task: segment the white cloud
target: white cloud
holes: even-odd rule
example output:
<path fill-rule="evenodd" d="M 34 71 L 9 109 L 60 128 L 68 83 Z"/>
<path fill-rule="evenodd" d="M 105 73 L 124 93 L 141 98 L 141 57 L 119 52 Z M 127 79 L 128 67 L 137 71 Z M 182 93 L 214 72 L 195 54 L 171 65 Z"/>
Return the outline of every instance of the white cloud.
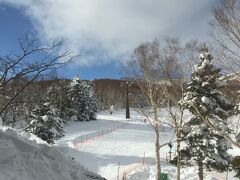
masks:
<path fill-rule="evenodd" d="M 23 10 L 32 21 L 36 30 L 41 38 L 46 41 L 57 39 L 62 39 L 66 40 L 67 47 L 80 53 L 84 56 L 79 60 L 79 64 L 84 65 L 88 64 L 104 63 L 115 60 L 125 60 L 129 53 L 140 43 L 144 41 L 153 39 L 164 35 L 177 36 L 185 40 L 187 39 L 207 36 L 208 28 L 208 22 L 213 1 L 207 0 L 17 0 L 0 0 L 0 2 L 11 4 Z"/>

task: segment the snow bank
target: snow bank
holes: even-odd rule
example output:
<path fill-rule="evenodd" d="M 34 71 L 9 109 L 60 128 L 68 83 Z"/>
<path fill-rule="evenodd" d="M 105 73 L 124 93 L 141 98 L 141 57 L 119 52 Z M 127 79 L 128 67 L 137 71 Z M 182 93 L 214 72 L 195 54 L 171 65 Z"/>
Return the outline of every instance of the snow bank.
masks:
<path fill-rule="evenodd" d="M 71 159 L 66 157 L 59 151 L 54 147 L 44 144 L 44 142 L 38 139 L 38 138 L 26 133 L 18 133 L 14 130 L 9 128 L 2 127 L 0 130 L 0 180 L 23 180 L 44 180 L 88 180 L 97 179 L 101 180 L 105 179 L 97 175 L 88 171 Z"/>

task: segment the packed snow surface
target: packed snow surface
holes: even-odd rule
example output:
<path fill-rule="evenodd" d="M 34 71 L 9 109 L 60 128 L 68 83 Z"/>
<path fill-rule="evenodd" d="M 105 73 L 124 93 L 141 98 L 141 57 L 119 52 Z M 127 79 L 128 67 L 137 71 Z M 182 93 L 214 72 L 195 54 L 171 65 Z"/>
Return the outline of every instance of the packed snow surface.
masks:
<path fill-rule="evenodd" d="M 108 112 L 99 112 L 96 121 L 80 122 L 69 122 L 65 127 L 66 136 L 59 140 L 56 146 L 52 147 L 48 145 L 43 141 L 33 135 L 25 133 L 20 133 L 8 128 L 0 128 L 0 180 L 85 180 L 102 179 L 97 173 L 109 180 L 113 180 L 122 179 L 124 172 L 128 180 L 155 180 L 155 172 L 154 133 L 151 127 L 142 115 L 131 109 L 131 120 L 125 120 L 125 114 L 124 110 L 114 111 L 112 115 Z M 176 167 L 168 163 L 166 159 L 169 159 L 169 146 L 164 146 L 161 150 L 161 159 L 162 171 L 168 174 L 170 180 L 176 179 Z M 174 132 L 171 128 L 164 126 L 160 128 L 160 140 L 161 144 L 174 140 L 173 136 Z M 189 167 L 181 169 L 181 179 L 192 180 L 197 180 L 197 167 Z M 226 179 L 226 173 L 204 172 L 205 179 L 212 180 L 221 180 Z M 170 117 L 166 111 L 161 111 L 159 114 L 161 120 L 167 121 Z M 99 137 L 95 137 L 81 143 L 81 137 L 86 137 L 91 134 L 100 135 Z M 230 154 L 236 155 L 240 155 L 240 151 L 233 149 Z M 98 133 L 110 128 L 109 133 L 102 135 Z M 232 173 L 228 173 L 228 179 L 235 180 Z M 124 127 L 118 126 L 123 122 L 128 124 Z M 175 153 L 175 144 L 173 144 L 172 155 Z"/>
<path fill-rule="evenodd" d="M 88 171 L 73 160 L 64 156 L 57 148 L 49 146 L 41 140 L 34 136 L 29 134 L 23 133 L 18 133 L 12 129 L 1 127 L 0 132 L 0 180 L 81 180 L 104 179 L 99 176 L 95 174 Z"/>
<path fill-rule="evenodd" d="M 114 111 L 112 115 L 108 112 L 99 112 L 96 121 L 82 122 L 73 122 L 68 124 L 65 128 L 66 136 L 58 141 L 61 151 L 68 156 L 73 158 L 89 170 L 99 174 L 109 180 L 113 180 L 122 179 L 124 172 L 127 172 L 127 180 L 155 180 L 155 169 L 154 165 L 155 161 L 154 142 L 154 132 L 148 122 L 144 122 L 144 117 L 132 109 L 131 112 L 131 119 L 127 120 L 125 118 L 125 110 Z M 169 174 L 169 180 L 176 180 L 176 167 L 170 164 L 165 160 L 169 158 L 169 146 L 164 146 L 161 150 L 162 171 Z M 111 133 L 95 138 L 93 138 L 86 142 L 73 145 L 74 139 L 79 140 L 81 136 L 84 137 L 95 132 L 100 132 L 105 129 L 117 127 L 120 122 L 128 122 L 127 126 L 122 128 L 113 130 Z M 173 139 L 174 130 L 165 126 L 160 128 L 160 140 L 161 144 L 168 142 Z M 181 172 L 182 172 L 181 178 L 188 180 L 196 180 L 198 179 L 196 167 L 190 167 L 188 168 L 182 168 Z M 227 174 L 222 174 L 210 172 L 205 172 L 205 178 L 219 180 L 225 179 Z M 170 118 L 167 112 L 163 110 L 159 114 L 160 118 L 166 121 Z M 171 151 L 173 156 L 175 152 L 175 143 Z M 229 173 L 229 179 L 234 180 L 233 176 Z"/>

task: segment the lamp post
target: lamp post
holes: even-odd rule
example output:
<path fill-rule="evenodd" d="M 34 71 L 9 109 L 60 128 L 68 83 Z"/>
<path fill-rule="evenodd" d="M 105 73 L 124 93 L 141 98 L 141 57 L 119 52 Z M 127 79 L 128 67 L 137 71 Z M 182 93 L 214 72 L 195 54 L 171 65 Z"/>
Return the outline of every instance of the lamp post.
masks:
<path fill-rule="evenodd" d="M 121 86 L 124 86 L 125 90 L 125 101 L 126 115 L 126 119 L 130 119 L 130 114 L 129 99 L 129 87 L 131 86 L 132 82 L 126 80 L 122 80 L 124 81 L 121 83 Z"/>
<path fill-rule="evenodd" d="M 126 119 L 130 119 L 130 114 L 129 99 L 129 84 L 130 86 L 129 82 L 127 82 L 125 83 L 126 89 L 126 94 L 125 92 L 126 96 L 126 101 L 125 99 L 126 103 Z"/>
<path fill-rule="evenodd" d="M 172 148 L 173 146 L 171 142 L 168 144 L 168 145 L 170 149 L 169 152 L 169 161 L 173 160 L 172 159 L 171 154 L 172 156 Z"/>

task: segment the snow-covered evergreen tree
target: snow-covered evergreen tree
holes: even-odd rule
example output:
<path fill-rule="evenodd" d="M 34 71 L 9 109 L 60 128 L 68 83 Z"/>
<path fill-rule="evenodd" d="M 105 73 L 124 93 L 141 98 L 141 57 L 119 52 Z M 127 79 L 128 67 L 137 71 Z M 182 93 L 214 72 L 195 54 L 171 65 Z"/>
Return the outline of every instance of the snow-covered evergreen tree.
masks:
<path fill-rule="evenodd" d="M 205 120 L 209 120 L 218 130 L 222 130 L 225 132 L 230 132 L 230 129 L 227 127 L 226 120 L 231 114 L 234 108 L 234 107 L 223 95 L 220 91 L 220 86 L 218 79 L 220 76 L 220 69 L 213 66 L 212 61 L 213 57 L 209 53 L 206 45 L 200 55 L 201 62 L 199 64 L 195 65 L 192 74 L 191 81 L 187 85 L 186 92 L 181 103 L 191 112 L 193 116 L 185 125 L 182 131 L 182 144 L 184 145 L 180 153 L 182 163 L 195 162 L 199 168 L 199 179 L 203 180 L 203 169 L 206 168 L 210 170 L 213 169 L 220 171 L 224 171 L 228 169 L 231 156 L 226 151 L 231 148 L 230 142 L 229 144 L 220 133 L 209 127 Z"/>
<path fill-rule="evenodd" d="M 58 95 L 59 95 L 57 91 L 58 91 L 58 88 L 56 87 L 49 87 L 47 91 L 47 95 L 46 100 L 50 105 L 55 107 L 58 108 L 59 104 L 58 99 Z"/>
<path fill-rule="evenodd" d="M 78 77 L 73 78 L 73 79 L 68 87 L 67 95 L 68 103 L 67 102 L 68 106 L 66 111 L 67 116 L 74 120 L 78 120 L 78 114 L 81 104 L 80 106 L 81 92 L 81 85 L 80 78 Z"/>
<path fill-rule="evenodd" d="M 33 109 L 28 118 L 28 124 L 26 128 L 25 129 L 26 131 L 34 134 L 49 143 L 54 143 L 54 140 L 56 140 L 64 136 L 63 126 L 63 122 L 61 118 L 59 116 L 59 110 L 52 105 L 53 101 L 51 102 L 46 102 L 37 106 Z M 50 96 L 46 97 L 46 101 L 48 101 L 52 100 Z M 52 93 L 48 94 L 52 95 Z"/>
<path fill-rule="evenodd" d="M 93 87 L 92 83 L 87 81 L 81 81 L 79 77 L 75 77 L 72 81 L 69 86 L 68 94 L 69 106 L 69 113 L 68 113 L 70 117 L 76 117 L 72 119 L 76 119 L 80 121 L 85 121 L 92 120 L 96 119 L 96 113 L 97 109 L 96 96 Z"/>
<path fill-rule="evenodd" d="M 61 82 L 60 81 L 59 85 L 54 85 L 48 88 L 47 94 L 47 98 L 46 101 L 50 103 L 50 105 L 58 109 L 59 113 L 59 117 L 63 118 L 63 120 L 66 116 L 66 109 L 68 105 L 68 101 L 66 95 L 65 87 L 61 84 Z M 64 88 L 64 90 L 62 89 Z"/>
<path fill-rule="evenodd" d="M 96 119 L 97 105 L 96 95 L 94 89 L 93 82 L 91 81 L 83 81 L 81 85 L 82 85 L 83 94 L 85 98 L 85 104 L 86 105 L 82 106 L 82 114 L 87 114 L 84 116 L 88 116 L 89 118 L 89 120 L 94 120 Z M 84 102 L 83 103 L 84 105 Z"/>

